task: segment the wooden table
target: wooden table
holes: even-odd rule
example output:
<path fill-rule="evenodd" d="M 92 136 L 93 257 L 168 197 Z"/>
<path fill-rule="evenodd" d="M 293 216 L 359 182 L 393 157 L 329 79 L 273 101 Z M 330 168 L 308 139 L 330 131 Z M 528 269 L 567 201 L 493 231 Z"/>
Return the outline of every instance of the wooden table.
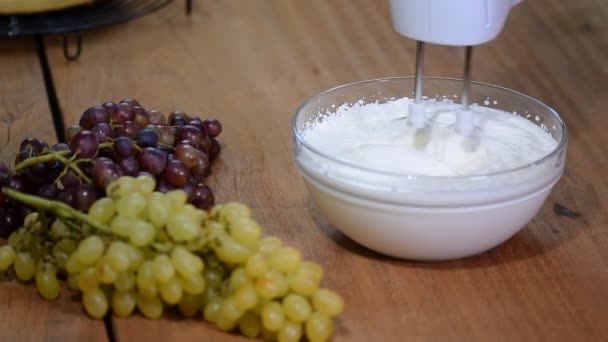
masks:
<path fill-rule="evenodd" d="M 504 32 L 494 41 L 475 49 L 473 78 L 511 88 L 540 99 L 561 113 L 571 133 L 566 172 L 537 217 L 521 233 L 491 251 L 459 261 L 439 263 L 416 263 L 386 258 L 357 245 L 328 224 L 314 207 L 291 161 L 290 119 L 296 107 L 306 98 L 326 88 L 360 79 L 413 74 L 415 44 L 392 32 L 386 1 L 348 0 L 273 1 L 269 0 L 197 0 L 191 17 L 184 17 L 181 1 L 135 22 L 84 34 L 84 52 L 77 62 L 64 61 L 60 39 L 46 37 L 38 52 L 33 38 L 0 40 L 0 158 L 7 162 L 21 140 L 30 135 L 55 141 L 40 57 L 48 56 L 48 70 L 65 123 L 74 123 L 87 106 L 131 96 L 164 112 L 179 109 L 221 119 L 225 129 L 221 139 L 225 147 L 210 179 L 219 201 L 236 200 L 246 203 L 269 234 L 276 234 L 327 269 L 325 285 L 341 291 L 348 307 L 337 323 L 333 341 L 559 341 L 608 341 L 608 183 L 605 176 L 608 167 L 608 3 L 604 0 L 563 1 L 559 0 L 527 1 L 513 10 Z M 33 289 L 14 282 L 0 283 L 0 341 L 78 341 L 87 340 L 150 341 L 234 341 L 246 339 L 220 332 L 200 321 L 166 319 L 151 322 L 138 317 L 97 321 L 89 319 L 66 292 L 56 303 L 42 300 Z M 429 46 L 424 74 L 461 77 L 463 49 Z M 553 210 L 556 202 L 582 215 L 576 219 L 559 215 Z"/>

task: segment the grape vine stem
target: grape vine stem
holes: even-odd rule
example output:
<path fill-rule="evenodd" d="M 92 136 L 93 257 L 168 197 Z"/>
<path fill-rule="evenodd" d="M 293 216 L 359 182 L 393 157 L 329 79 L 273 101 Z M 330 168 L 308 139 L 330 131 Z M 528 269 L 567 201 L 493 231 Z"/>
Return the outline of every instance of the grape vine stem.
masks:
<path fill-rule="evenodd" d="M 63 219 L 74 219 L 87 224 L 98 231 L 110 234 L 111 230 L 106 226 L 90 219 L 86 214 L 75 209 L 62 202 L 44 199 L 44 198 L 23 193 L 7 187 L 3 187 L 2 191 L 6 196 L 14 200 L 37 209 L 50 212 Z"/>

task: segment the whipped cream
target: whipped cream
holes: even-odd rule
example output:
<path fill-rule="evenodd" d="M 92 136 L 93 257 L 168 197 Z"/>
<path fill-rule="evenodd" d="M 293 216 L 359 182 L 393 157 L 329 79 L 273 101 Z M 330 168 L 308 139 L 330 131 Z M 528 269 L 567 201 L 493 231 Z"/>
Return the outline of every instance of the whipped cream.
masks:
<path fill-rule="evenodd" d="M 500 110 L 477 105 L 469 106 L 473 113 L 476 129 L 472 135 L 465 136 L 455 133 L 454 125 L 460 105 L 448 100 L 425 100 L 426 115 L 429 126 L 421 130 L 410 127 L 407 121 L 409 98 L 402 98 L 383 103 L 358 103 L 342 106 L 326 113 L 317 122 L 310 122 L 302 133 L 306 142 L 319 151 L 331 157 L 370 169 L 401 174 L 439 176 L 478 175 L 513 169 L 540 159 L 556 148 L 557 142 L 548 131 L 518 115 Z"/>

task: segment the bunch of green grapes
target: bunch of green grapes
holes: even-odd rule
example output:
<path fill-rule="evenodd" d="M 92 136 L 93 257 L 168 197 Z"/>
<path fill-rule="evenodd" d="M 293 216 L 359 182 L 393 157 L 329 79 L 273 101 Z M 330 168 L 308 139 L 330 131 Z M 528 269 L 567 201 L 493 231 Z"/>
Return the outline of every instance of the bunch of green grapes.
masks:
<path fill-rule="evenodd" d="M 150 319 L 159 319 L 165 310 L 174 307 L 186 317 L 200 316 L 224 331 L 238 331 L 247 336 L 282 341 L 299 341 L 305 336 L 312 342 L 328 340 L 333 330 L 332 318 L 343 311 L 343 299 L 335 292 L 319 287 L 324 272 L 319 264 L 303 260 L 300 251 L 286 246 L 276 237 L 261 238 L 262 228 L 252 219 L 250 209 L 239 203 L 220 204 L 207 212 L 187 203 L 187 194 L 182 190 L 173 190 L 166 193 L 154 192 L 155 185 L 152 177 L 121 177 L 106 189 L 108 196 L 93 203 L 85 217 L 67 215 L 73 209 L 61 205 L 44 207 L 60 217 L 51 224 L 42 212 L 29 215 L 23 227 L 12 234 L 7 245 L 0 248 L 0 270 L 7 270 L 12 266 L 17 277 L 24 282 L 35 278 L 38 290 L 44 298 L 55 299 L 59 294 L 60 283 L 57 277 L 66 277 L 69 288 L 82 293 L 82 303 L 87 313 L 94 318 L 103 318 L 110 310 L 119 317 L 127 317 L 136 311 Z"/>

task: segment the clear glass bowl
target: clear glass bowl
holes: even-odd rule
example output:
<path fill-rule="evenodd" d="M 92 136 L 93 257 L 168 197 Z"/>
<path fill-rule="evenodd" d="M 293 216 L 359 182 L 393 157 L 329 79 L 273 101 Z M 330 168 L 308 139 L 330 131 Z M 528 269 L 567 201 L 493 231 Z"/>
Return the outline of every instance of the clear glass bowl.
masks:
<path fill-rule="evenodd" d="M 562 120 L 554 110 L 537 100 L 523 94 L 502 87 L 476 82 L 472 84 L 470 102 L 498 109 L 521 116 L 549 132 L 557 142 L 556 148 L 545 156 L 531 163 L 512 169 L 491 173 L 468 176 L 424 176 L 395 173 L 372 169 L 337 159 L 308 144 L 303 133 L 312 123 L 334 113 L 336 108 L 344 104 L 384 102 L 397 98 L 412 96 L 411 91 L 414 87 L 414 77 L 397 77 L 369 80 L 340 86 L 321 93 L 309 99 L 298 108 L 292 120 L 294 163 L 303 176 L 313 198 L 324 215 L 340 229 L 356 241 L 378 251 L 400 257 L 429 260 L 448 259 L 472 254 L 488 249 L 505 240 L 524 226 L 536 213 L 563 172 L 567 145 L 567 130 Z M 459 100 L 463 84 L 462 80 L 427 76 L 423 82 L 423 93 L 430 98 Z M 451 248 L 445 237 L 455 238 L 461 233 L 463 239 L 457 248 Z M 497 225 L 487 223 L 503 217 L 505 221 Z M 478 240 L 467 248 L 466 239 Z M 474 237 L 481 231 L 489 236 Z M 413 248 L 412 242 L 420 243 L 420 248 Z"/>

